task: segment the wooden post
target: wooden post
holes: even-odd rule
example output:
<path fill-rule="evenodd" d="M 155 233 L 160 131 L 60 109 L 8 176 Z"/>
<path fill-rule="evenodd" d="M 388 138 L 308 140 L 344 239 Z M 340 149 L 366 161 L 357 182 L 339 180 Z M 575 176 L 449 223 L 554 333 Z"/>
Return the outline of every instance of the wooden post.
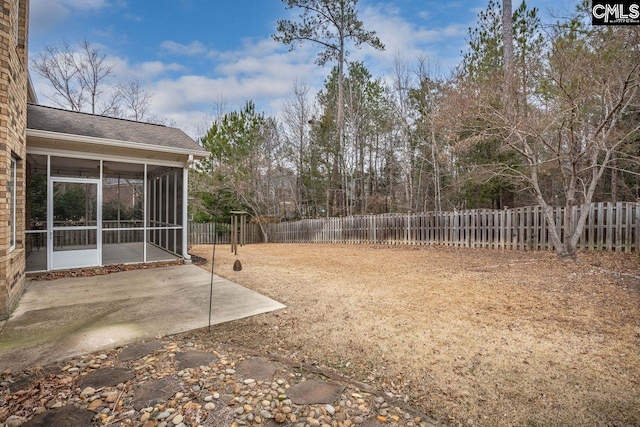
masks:
<path fill-rule="evenodd" d="M 594 207 L 596 206 L 592 203 L 589 207 L 589 212 L 587 221 L 587 225 L 585 226 L 585 230 L 587 234 L 588 242 L 586 246 L 587 250 L 591 250 L 595 249 L 594 242 L 594 236 L 595 230 L 594 226 L 595 218 L 595 210 Z"/>
<path fill-rule="evenodd" d="M 243 211 L 231 211 L 230 240 L 231 248 L 231 252 L 237 256 L 237 250 L 238 245 L 243 246 L 246 242 L 246 218 L 247 212 Z"/>
<path fill-rule="evenodd" d="M 604 204 L 601 202 L 597 204 L 597 237 L 596 241 L 598 250 L 602 250 L 604 241 Z"/>
<path fill-rule="evenodd" d="M 635 250 L 640 253 L 640 203 L 636 203 L 632 205 L 635 206 Z"/>
<path fill-rule="evenodd" d="M 624 252 L 632 252 L 632 204 L 628 203 L 624 203 L 626 216 L 625 223 L 625 233 Z"/>
<path fill-rule="evenodd" d="M 615 240 L 613 248 L 616 252 L 622 250 L 623 241 L 622 240 L 622 233 L 623 211 L 623 204 L 619 201 L 616 205 L 616 212 L 615 219 L 616 217 L 615 232 Z"/>
<path fill-rule="evenodd" d="M 605 205 L 607 206 L 606 213 L 606 249 L 611 251 L 613 247 L 614 215 L 614 203 L 609 202 Z"/>

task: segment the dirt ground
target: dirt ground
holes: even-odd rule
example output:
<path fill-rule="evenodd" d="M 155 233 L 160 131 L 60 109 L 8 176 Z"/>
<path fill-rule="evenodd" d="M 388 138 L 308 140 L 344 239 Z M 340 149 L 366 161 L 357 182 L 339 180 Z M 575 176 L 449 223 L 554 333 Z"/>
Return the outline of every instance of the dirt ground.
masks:
<path fill-rule="evenodd" d="M 235 273 L 229 246 L 217 246 L 214 272 L 288 305 L 288 309 L 214 327 L 213 332 L 199 331 L 200 339 L 226 342 L 325 366 L 385 390 L 445 424 L 494 426 L 499 425 L 533 426 L 640 425 L 640 257 L 634 254 L 580 253 L 578 263 L 557 260 L 553 253 L 479 250 L 438 247 L 392 247 L 357 245 L 261 244 L 238 248 L 243 270 Z M 192 253 L 208 259 L 210 268 L 211 246 L 195 246 Z"/>

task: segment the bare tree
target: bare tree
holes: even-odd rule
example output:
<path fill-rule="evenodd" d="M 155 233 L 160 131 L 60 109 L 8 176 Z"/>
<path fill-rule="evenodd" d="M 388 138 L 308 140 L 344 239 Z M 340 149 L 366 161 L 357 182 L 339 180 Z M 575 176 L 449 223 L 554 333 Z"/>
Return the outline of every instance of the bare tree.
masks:
<path fill-rule="evenodd" d="M 46 96 L 57 106 L 65 109 L 158 124 L 172 124 L 171 120 L 150 113 L 150 103 L 152 95 L 137 78 L 117 84 L 113 82 L 115 77 L 113 64 L 109 63 L 107 56 L 95 45 L 85 40 L 73 45 L 66 41 L 59 44 L 46 45 L 32 62 L 32 69 L 45 80 L 53 90 L 52 94 Z"/>
<path fill-rule="evenodd" d="M 32 67 L 36 73 L 45 79 L 53 89 L 54 93 L 47 96 L 53 103 L 62 108 L 69 109 L 73 111 L 82 111 L 85 98 L 84 90 L 81 84 L 81 80 L 78 75 L 79 73 L 76 63 L 75 53 L 68 42 L 65 41 L 58 45 L 45 45 L 44 49 L 38 53 L 38 57 L 32 61 Z"/>
<path fill-rule="evenodd" d="M 44 45 L 45 47 L 31 63 L 36 73 L 45 79 L 55 92 L 47 98 L 60 107 L 76 111 L 87 111 L 93 114 L 102 114 L 113 115 L 117 108 L 117 97 L 110 93 L 109 78 L 114 76 L 114 67 L 106 61 L 106 54 L 102 53 L 97 47 L 84 39 L 75 46 L 66 41 L 59 44 Z"/>
<path fill-rule="evenodd" d="M 640 128 L 640 29 L 586 28 L 582 23 L 584 18 L 579 12 L 573 19 L 552 28 L 545 42 L 545 51 L 527 62 L 528 74 L 536 83 L 536 94 L 530 94 L 531 99 L 525 110 L 512 115 L 501 106 L 495 85 L 469 87 L 464 93 L 466 100 L 474 100 L 470 105 L 478 127 L 465 129 L 472 135 L 471 140 L 478 141 L 488 138 L 502 141 L 502 147 L 518 154 L 521 164 L 501 164 L 503 170 L 527 183 L 550 225 L 550 235 L 559 257 L 575 258 L 576 248 L 586 222 L 590 204 L 605 172 L 614 165 L 616 155 L 624 145 L 633 143 Z M 543 184 L 550 179 L 559 183 L 560 193 L 549 191 Z M 559 220 L 553 213 L 553 206 L 564 204 L 564 216 Z"/>
<path fill-rule="evenodd" d="M 310 151 L 310 129 L 313 115 L 312 112 L 312 104 L 309 98 L 309 87 L 306 83 L 295 80 L 290 93 L 284 104 L 281 119 L 284 126 L 284 137 L 288 147 L 291 160 L 295 162 L 296 180 L 294 192 L 295 196 L 296 210 L 303 216 L 307 216 L 309 212 L 308 206 L 310 202 L 306 189 L 305 182 L 305 176 L 307 173 Z"/>
<path fill-rule="evenodd" d="M 114 97 L 109 97 L 105 100 L 103 96 L 108 89 L 107 84 L 107 79 L 113 76 L 113 66 L 106 61 L 106 55 L 95 46 L 85 39 L 78 44 L 79 52 L 74 56 L 75 60 L 74 65 L 78 71 L 77 75 L 81 86 L 86 95 L 90 108 L 91 114 L 104 114 L 112 109 L 115 101 Z M 97 111 L 98 103 L 100 99 L 104 100 L 100 107 L 102 111 Z"/>
<path fill-rule="evenodd" d="M 394 60 L 393 67 L 390 73 L 391 87 L 390 94 L 394 123 L 394 137 L 398 139 L 400 147 L 399 160 L 399 164 L 402 170 L 402 173 L 406 203 L 409 209 L 415 209 L 416 187 L 414 180 L 416 167 L 413 147 L 411 137 L 413 130 L 415 120 L 410 103 L 410 91 L 413 84 L 409 64 L 405 57 L 398 51 L 394 56 Z"/>
<path fill-rule="evenodd" d="M 134 79 L 127 82 L 118 84 L 117 87 L 117 94 L 119 97 L 120 104 L 122 104 L 127 113 L 126 118 L 137 121 L 145 120 L 149 114 L 150 104 L 152 98 L 152 94 L 142 87 L 141 83 L 138 79 Z"/>

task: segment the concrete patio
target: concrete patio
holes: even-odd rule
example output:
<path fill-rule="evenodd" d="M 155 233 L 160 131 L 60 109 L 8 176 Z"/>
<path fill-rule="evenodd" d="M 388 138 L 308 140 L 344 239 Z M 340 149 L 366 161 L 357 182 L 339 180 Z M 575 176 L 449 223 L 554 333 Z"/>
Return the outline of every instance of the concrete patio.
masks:
<path fill-rule="evenodd" d="M 177 333 L 208 326 L 210 273 L 194 265 L 168 267 L 130 271 L 83 278 L 65 278 L 52 281 L 32 281 L 17 308 L 0 332 L 0 371 L 8 369 L 15 370 L 38 364 L 45 364 L 75 355 L 124 345 L 146 338 Z M 284 308 L 284 305 L 230 281 L 214 275 L 212 325 Z"/>
<path fill-rule="evenodd" d="M 140 263 L 144 262 L 144 242 L 132 242 L 130 243 L 124 243 L 104 244 L 102 248 L 102 265 L 106 265 L 124 263 Z M 46 271 L 47 267 L 47 252 L 46 248 L 35 248 L 28 255 L 26 259 L 26 272 Z M 147 243 L 146 245 L 147 255 L 147 262 L 166 261 L 177 260 L 179 257 L 155 245 Z M 78 247 L 70 247 L 67 249 L 77 249 Z"/>

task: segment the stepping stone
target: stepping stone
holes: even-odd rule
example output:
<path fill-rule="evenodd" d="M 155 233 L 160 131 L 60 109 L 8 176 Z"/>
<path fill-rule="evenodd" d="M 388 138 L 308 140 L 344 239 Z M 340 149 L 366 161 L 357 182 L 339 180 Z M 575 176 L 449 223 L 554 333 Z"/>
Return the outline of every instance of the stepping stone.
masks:
<path fill-rule="evenodd" d="M 268 421 L 267 421 L 264 427 L 292 427 L 295 425 L 286 420 L 284 423 L 278 423 L 274 420 L 272 419 Z"/>
<path fill-rule="evenodd" d="M 118 356 L 118 360 L 122 362 L 130 361 L 139 359 L 164 347 L 160 341 L 149 341 L 130 345 L 123 350 Z"/>
<path fill-rule="evenodd" d="M 181 390 L 178 379 L 174 377 L 165 377 L 165 378 L 141 384 L 134 392 L 132 402 L 133 406 L 136 410 L 140 410 L 143 408 L 150 407 L 167 400 L 176 393 Z"/>
<path fill-rule="evenodd" d="M 244 379 L 253 379 L 257 381 L 268 381 L 272 380 L 275 373 L 280 367 L 280 366 L 263 358 L 250 358 L 252 359 L 247 359 L 239 363 L 235 368 L 237 374 Z"/>
<path fill-rule="evenodd" d="M 29 375 L 24 376 L 17 379 L 12 383 L 8 386 L 9 390 L 13 393 L 30 388 L 36 381 L 36 377 Z"/>
<path fill-rule="evenodd" d="M 122 368 L 104 367 L 106 368 L 101 368 L 94 371 L 81 378 L 81 383 L 83 387 L 92 387 L 96 389 L 104 387 L 112 387 L 117 385 L 120 383 L 124 383 L 135 377 L 133 370 L 126 368 Z"/>
<path fill-rule="evenodd" d="M 72 405 L 68 405 L 63 407 L 50 410 L 36 416 L 22 425 L 22 427 L 86 427 L 92 425 L 92 419 L 94 414 L 88 411 L 76 407 Z"/>
<path fill-rule="evenodd" d="M 40 377 L 44 377 L 48 376 L 52 374 L 58 375 L 58 374 L 62 373 L 61 367 L 63 366 L 57 364 L 53 364 L 43 367 L 42 367 L 34 372 L 35 374 L 36 375 Z"/>
<path fill-rule="evenodd" d="M 291 387 L 288 391 L 287 396 L 296 404 L 302 405 L 313 404 L 332 404 L 340 398 L 345 387 L 339 385 L 333 384 L 318 380 L 307 380 Z"/>
<path fill-rule="evenodd" d="M 192 351 L 177 352 L 175 357 L 178 363 L 179 369 L 193 368 L 197 368 L 201 366 L 207 366 L 218 361 L 218 357 L 211 353 L 203 351 L 194 350 Z"/>
<path fill-rule="evenodd" d="M 55 365 L 51 365 L 46 367 L 35 370 L 30 373 L 23 373 L 20 377 L 14 378 L 14 382 L 5 387 L 0 386 L 0 388 L 7 388 L 13 393 L 17 392 L 15 391 L 25 390 L 33 387 L 36 382 L 54 373 L 59 374 L 61 371 L 59 366 Z"/>

